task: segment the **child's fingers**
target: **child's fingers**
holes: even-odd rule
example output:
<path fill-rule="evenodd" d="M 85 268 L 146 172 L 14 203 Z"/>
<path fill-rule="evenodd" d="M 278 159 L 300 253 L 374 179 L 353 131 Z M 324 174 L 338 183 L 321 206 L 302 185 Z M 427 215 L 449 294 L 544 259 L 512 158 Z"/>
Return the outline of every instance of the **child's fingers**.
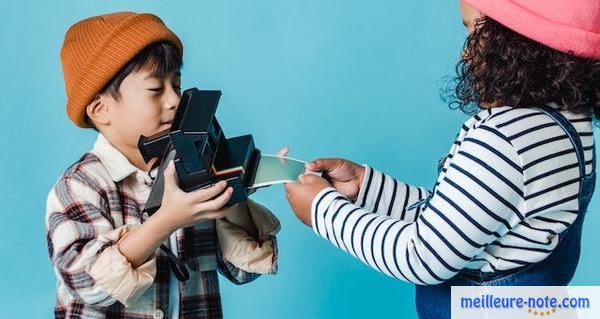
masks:
<path fill-rule="evenodd" d="M 220 219 L 225 217 L 230 211 L 230 210 L 225 209 L 221 209 L 219 210 L 210 212 L 200 218 L 199 219 L 199 220 L 214 219 Z"/>
<path fill-rule="evenodd" d="M 193 191 L 189 193 L 187 193 L 194 197 L 193 202 L 196 203 L 201 203 L 209 200 L 216 196 L 220 193 L 226 188 L 227 184 L 225 181 L 221 181 L 208 188 Z"/>
<path fill-rule="evenodd" d="M 289 148 L 288 147 L 284 147 L 280 149 L 276 154 L 278 156 L 287 156 L 288 152 L 289 152 Z"/>
<path fill-rule="evenodd" d="M 284 183 L 284 188 L 286 193 L 286 197 L 290 198 L 289 197 L 296 193 L 300 193 L 301 191 L 302 185 L 299 181 L 298 183 L 294 182 L 295 183 L 287 182 L 289 183 Z"/>
<path fill-rule="evenodd" d="M 170 192 L 178 188 L 177 181 L 175 175 L 175 170 L 174 166 L 173 161 L 170 161 L 165 169 L 163 173 L 164 183 L 164 192 Z"/>
<path fill-rule="evenodd" d="M 198 204 L 197 207 L 199 212 L 214 211 L 216 211 L 220 209 L 228 202 L 231 197 L 233 193 L 233 189 L 232 187 L 228 187 L 222 194 L 215 198 Z"/>
<path fill-rule="evenodd" d="M 286 195 L 290 195 L 288 194 L 294 189 L 293 185 L 296 183 L 285 183 L 283 184 L 284 188 L 284 189 L 286 193 Z"/>
<path fill-rule="evenodd" d="M 319 182 L 322 178 L 313 174 L 303 174 L 299 176 L 299 181 L 303 184 L 310 184 L 314 183 Z"/>
<path fill-rule="evenodd" d="M 321 159 L 317 159 L 313 161 L 306 164 L 306 168 L 311 171 L 318 172 L 324 172 L 333 171 L 339 164 L 339 159 L 323 158 Z"/>
<path fill-rule="evenodd" d="M 218 219 L 226 217 L 229 213 L 233 211 L 230 207 L 222 207 L 222 208 L 212 211 L 211 211 L 206 214 L 206 218 L 213 219 Z"/>
<path fill-rule="evenodd" d="M 288 164 L 287 163 L 287 159 L 285 158 L 287 155 L 289 150 L 287 147 L 283 147 L 283 148 L 279 150 L 276 154 L 279 158 L 280 156 L 279 161 L 284 165 Z"/>

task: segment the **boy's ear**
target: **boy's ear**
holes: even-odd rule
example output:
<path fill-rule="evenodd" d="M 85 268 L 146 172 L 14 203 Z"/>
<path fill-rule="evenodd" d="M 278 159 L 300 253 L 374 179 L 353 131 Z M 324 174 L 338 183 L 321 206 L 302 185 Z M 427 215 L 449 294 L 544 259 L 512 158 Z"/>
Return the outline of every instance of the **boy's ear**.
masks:
<path fill-rule="evenodd" d="M 86 109 L 86 113 L 89 118 L 95 126 L 102 125 L 106 125 L 110 124 L 110 118 L 108 112 L 109 111 L 107 103 L 101 95 L 97 95 L 92 101 L 91 103 L 87 105 Z"/>

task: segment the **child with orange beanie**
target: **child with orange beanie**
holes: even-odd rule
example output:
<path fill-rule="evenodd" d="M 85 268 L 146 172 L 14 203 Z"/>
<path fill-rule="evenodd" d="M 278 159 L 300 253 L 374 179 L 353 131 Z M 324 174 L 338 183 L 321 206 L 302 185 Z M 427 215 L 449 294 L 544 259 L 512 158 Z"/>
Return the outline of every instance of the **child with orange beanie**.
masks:
<path fill-rule="evenodd" d="M 154 162 L 146 163 L 136 146 L 140 135 L 148 136 L 169 128 L 180 100 L 180 69 L 182 65 L 183 47 L 181 41 L 157 16 L 145 13 L 120 12 L 93 17 L 77 22 L 67 31 L 61 53 L 67 97 L 66 111 L 71 121 L 81 128 L 95 128 L 99 133 L 94 147 L 66 170 L 50 191 L 47 202 L 46 227 L 49 254 L 58 280 L 55 313 L 56 318 L 217 318 L 222 317 L 217 271 L 236 284 L 248 283 L 262 274 L 276 273 L 277 256 L 275 236 L 279 229 L 279 221 L 269 210 L 250 200 L 226 209 L 222 208 L 232 193 L 223 181 L 209 188 L 186 193 L 177 186 L 173 164 L 165 172 L 165 188 L 161 208 L 150 217 L 142 211 L 153 181 L 148 173 Z M 171 269 L 173 257 L 157 248 L 162 244 L 168 246 L 188 270 L 190 279 L 179 281 Z"/>

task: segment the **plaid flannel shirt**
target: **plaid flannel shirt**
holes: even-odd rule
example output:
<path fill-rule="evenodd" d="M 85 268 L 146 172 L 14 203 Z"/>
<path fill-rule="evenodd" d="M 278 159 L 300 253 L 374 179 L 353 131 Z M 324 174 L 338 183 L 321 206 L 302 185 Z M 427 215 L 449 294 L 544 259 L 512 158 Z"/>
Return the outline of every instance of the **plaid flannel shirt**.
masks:
<path fill-rule="evenodd" d="M 138 226 L 149 217 L 141 212 L 151 189 L 152 180 L 147 173 L 134 166 L 100 134 L 91 152 L 87 153 L 61 176 L 50 192 L 47 200 L 46 228 L 49 253 L 58 282 L 55 316 L 59 318 L 164 318 L 168 310 L 170 269 L 167 257 L 158 249 L 154 258 L 146 262 L 156 269 L 154 277 L 146 287 L 141 287 L 139 294 L 127 307 L 110 294 L 111 289 L 102 286 L 90 273 L 90 269 L 102 254 L 115 247 L 120 235 L 115 233 L 126 228 Z M 215 230 L 215 221 L 206 221 L 184 229 L 177 233 L 178 253 L 188 268 L 191 278 L 184 283 L 179 283 L 180 293 L 180 318 L 221 318 L 222 314 L 217 271 L 236 284 L 243 284 L 256 279 L 259 275 L 238 269 L 222 257 Z M 110 263 L 104 272 L 113 277 L 124 271 L 115 269 Z M 135 269 L 126 269 L 126 273 L 133 273 Z M 122 255 L 124 262 L 120 263 L 130 267 Z M 276 246 L 272 253 L 276 257 Z M 137 269 L 148 266 L 144 264 Z M 108 278 L 114 282 L 116 278 Z"/>

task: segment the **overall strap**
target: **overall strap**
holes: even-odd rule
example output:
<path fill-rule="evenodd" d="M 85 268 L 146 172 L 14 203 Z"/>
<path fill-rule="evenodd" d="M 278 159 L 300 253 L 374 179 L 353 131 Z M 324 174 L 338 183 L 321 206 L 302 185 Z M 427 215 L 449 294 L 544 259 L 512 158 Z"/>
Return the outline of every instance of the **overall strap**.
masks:
<path fill-rule="evenodd" d="M 562 129 L 566 132 L 574 147 L 578 161 L 579 167 L 580 177 L 581 181 L 586 176 L 585 171 L 585 161 L 583 148 L 581 140 L 575 128 L 568 119 L 567 119 L 558 111 L 547 105 L 542 105 L 537 108 L 549 116 L 557 122 Z M 580 194 L 584 184 L 580 181 Z"/>

